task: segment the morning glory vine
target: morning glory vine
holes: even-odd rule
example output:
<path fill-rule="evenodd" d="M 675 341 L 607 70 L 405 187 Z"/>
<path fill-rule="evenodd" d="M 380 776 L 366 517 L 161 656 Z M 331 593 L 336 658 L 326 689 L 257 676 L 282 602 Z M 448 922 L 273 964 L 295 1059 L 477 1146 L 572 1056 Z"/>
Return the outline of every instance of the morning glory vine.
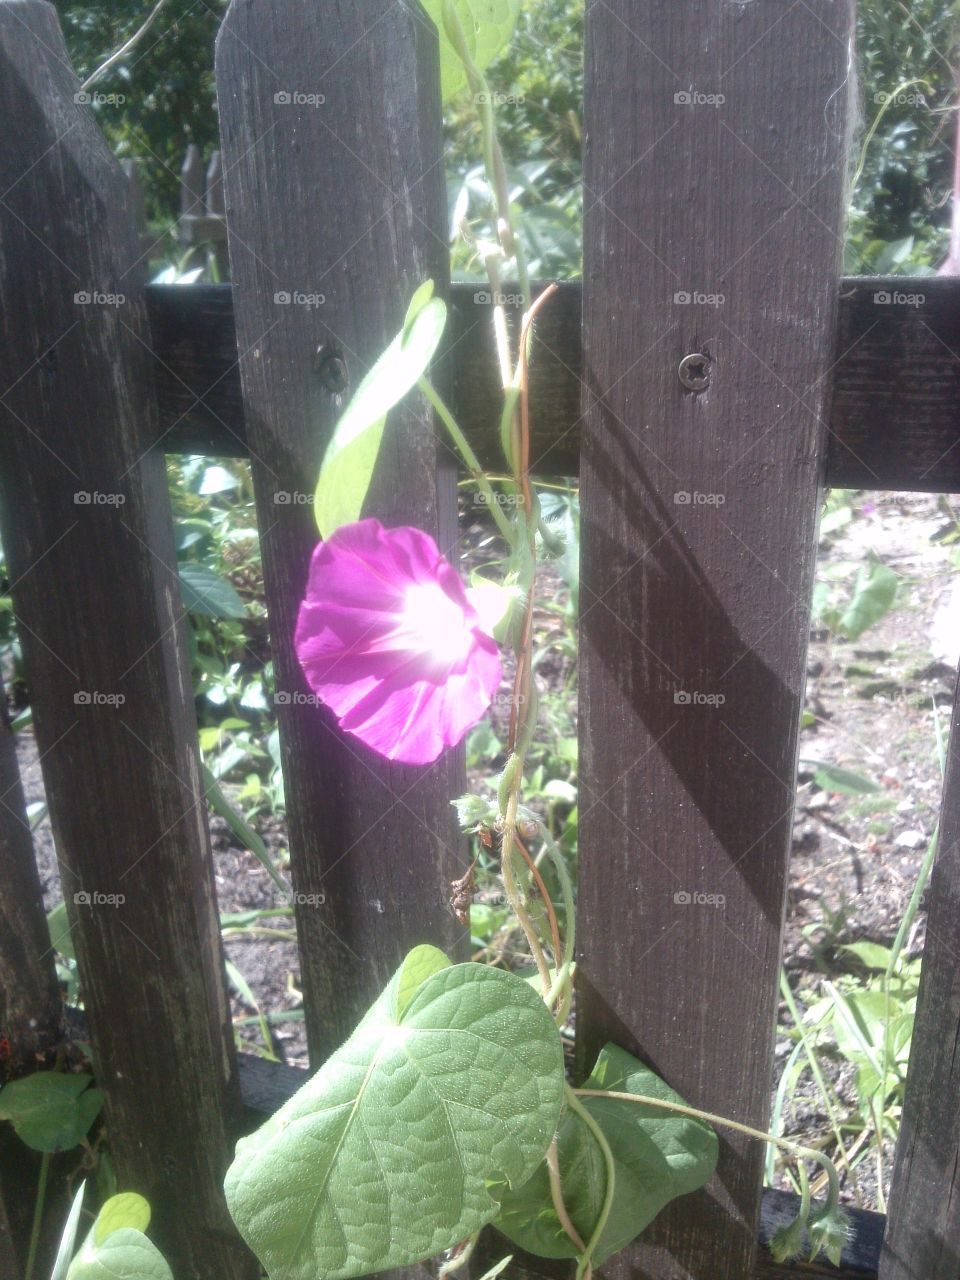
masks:
<path fill-rule="evenodd" d="M 506 764 L 492 786 L 495 802 L 480 794 L 452 798 L 462 827 L 498 853 L 505 898 L 530 950 L 535 978 L 478 963 L 456 964 L 429 944 L 414 948 L 345 1044 L 253 1135 L 240 1141 L 224 1187 L 235 1223 L 273 1280 L 342 1280 L 438 1256 L 442 1276 L 464 1266 L 483 1227 L 492 1223 L 515 1245 L 539 1256 L 575 1259 L 578 1280 L 634 1239 L 671 1199 L 702 1187 L 716 1168 L 719 1126 L 776 1144 L 796 1161 L 801 1195 L 799 1217 L 773 1239 L 773 1252 L 781 1259 L 807 1248 L 838 1261 L 846 1232 L 836 1172 L 826 1155 L 690 1106 L 644 1064 L 616 1045 L 604 1045 L 588 1079 L 578 1088 L 566 1080 L 560 1032 L 571 1012 L 575 946 L 574 892 L 564 857 L 540 817 L 523 803 L 525 762 L 537 731 L 538 706 L 532 659 L 538 557 L 563 551 L 542 517 L 530 470 L 529 362 L 533 328 L 555 285 L 532 297 L 480 52 L 489 60 L 491 46 L 458 0 L 435 0 L 425 6 L 440 28 L 444 80 L 468 85 L 479 107 L 485 167 L 496 215 L 496 242 L 472 241 L 491 281 L 493 334 L 503 390 L 500 435 L 508 479 L 488 477 L 428 373 L 446 324 L 446 307 L 428 280 L 414 292 L 398 335 L 364 378 L 338 423 L 322 462 L 314 507 L 321 540 L 314 552 L 293 640 L 306 682 L 344 731 L 389 760 L 422 767 L 437 759 L 484 717 L 502 680 L 501 646 L 515 659 Z M 425 396 L 492 515 L 508 550 L 500 583 L 486 576 L 467 585 L 427 531 L 408 526 L 389 528 L 362 512 L 391 409 L 416 387 Z M 519 337 L 511 339 L 501 298 L 506 269 L 515 271 L 524 305 Z M 820 1162 L 829 1175 L 828 1201 L 812 1206 L 805 1160 Z M 451 909 L 466 922 L 473 886 L 473 867 L 450 887 Z M 563 924 L 537 864 L 547 858 L 560 888 Z"/>

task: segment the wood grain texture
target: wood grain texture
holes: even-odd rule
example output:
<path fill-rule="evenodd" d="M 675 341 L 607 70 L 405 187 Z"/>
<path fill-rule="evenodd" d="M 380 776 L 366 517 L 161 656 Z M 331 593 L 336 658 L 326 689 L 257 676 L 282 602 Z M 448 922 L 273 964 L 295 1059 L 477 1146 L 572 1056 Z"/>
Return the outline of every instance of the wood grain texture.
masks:
<path fill-rule="evenodd" d="M 822 0 L 798 6 L 597 0 L 587 9 L 584 168 L 585 210 L 580 735 L 581 740 L 578 1054 L 584 1073 L 607 1040 L 636 1053 L 693 1104 L 765 1128 L 769 1107 L 775 1010 L 822 452 L 837 299 L 852 5 Z M 708 1188 L 669 1207 L 640 1241 L 604 1267 L 604 1275 L 635 1280 L 746 1280 L 753 1272 L 763 1148 L 721 1135 L 720 1168 Z M 692 391 L 680 381 L 680 362 L 690 354 L 709 372 L 706 390 Z"/>
<path fill-rule="evenodd" d="M 310 504 L 324 447 L 347 398 L 400 327 L 412 290 L 425 278 L 446 279 L 436 31 L 408 6 L 386 0 L 328 5 L 319 21 L 315 0 L 233 0 L 218 41 L 217 68 L 235 315 L 278 691 L 286 701 L 278 707 L 308 1035 L 312 1058 L 319 1062 L 344 1040 L 411 945 L 427 941 L 461 951 L 466 939 L 447 906 L 448 885 L 467 865 L 449 800 L 465 790 L 462 751 L 453 751 L 427 770 L 390 764 L 339 731 L 327 713 L 311 701 L 291 643 L 316 531 Z M 454 456 L 435 440 L 430 414 L 417 398 L 392 413 L 367 509 L 389 524 L 413 523 L 436 534 L 441 549 L 457 557 Z"/>
<path fill-rule="evenodd" d="M 960 492 L 960 278 L 848 278 L 841 281 L 832 401 L 826 445 L 826 482 L 837 487 Z M 167 451 L 243 456 L 247 455 L 230 285 L 149 286 L 148 299 L 154 347 L 162 361 L 157 376 L 162 442 Z M 565 283 L 538 325 L 531 379 L 536 475 L 577 475 L 580 463 L 581 285 L 577 282 Z M 497 427 L 498 382 L 492 354 L 486 293 L 472 285 L 451 286 L 451 317 L 444 346 L 451 354 L 453 408 L 483 463 L 497 470 L 501 465 Z M 891 301 L 898 294 L 925 299 L 917 306 Z M 891 303 L 876 303 L 876 294 L 890 296 Z"/>
<path fill-rule="evenodd" d="M 0 1080 L 12 1079 L 36 1069 L 58 1043 L 62 1033 L 62 1004 L 43 903 L 42 893 L 17 759 L 16 742 L 7 717 L 3 682 L 0 676 L 0 1036 L 9 1043 L 0 1070 Z"/>
<path fill-rule="evenodd" d="M 960 708 L 960 696 L 955 700 L 940 825 L 939 849 L 927 895 L 928 912 L 916 1022 L 912 1042 L 905 1100 L 888 1209 L 888 1225 L 880 1272 L 881 1280 L 956 1280 L 960 1272 Z"/>
<path fill-rule="evenodd" d="M 147 1195 L 155 1213 L 152 1233 L 178 1276 L 246 1280 L 258 1272 L 231 1226 L 222 1193 L 229 1111 L 239 1107 L 198 763 L 191 689 L 179 628 L 181 611 L 163 456 L 150 448 L 157 431 L 136 233 L 125 209 L 126 181 L 77 91 L 53 7 L 38 0 L 14 0 L 0 5 L 0 117 L 10 122 L 0 152 L 0 391 L 0 463 L 2 534 L 30 688 L 37 737 L 65 896 L 70 910 L 98 1079 L 106 1092 L 111 1151 L 120 1185 Z"/>

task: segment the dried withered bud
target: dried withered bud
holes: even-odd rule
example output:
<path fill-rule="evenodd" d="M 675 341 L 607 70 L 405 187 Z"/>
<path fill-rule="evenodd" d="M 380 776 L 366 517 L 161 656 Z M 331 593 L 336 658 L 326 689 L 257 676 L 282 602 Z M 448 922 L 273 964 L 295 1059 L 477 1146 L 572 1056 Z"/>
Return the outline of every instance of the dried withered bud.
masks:
<path fill-rule="evenodd" d="M 464 925 L 468 925 L 470 907 L 476 887 L 475 876 L 476 861 L 474 862 L 463 877 L 451 882 L 450 905 L 458 922 Z"/>

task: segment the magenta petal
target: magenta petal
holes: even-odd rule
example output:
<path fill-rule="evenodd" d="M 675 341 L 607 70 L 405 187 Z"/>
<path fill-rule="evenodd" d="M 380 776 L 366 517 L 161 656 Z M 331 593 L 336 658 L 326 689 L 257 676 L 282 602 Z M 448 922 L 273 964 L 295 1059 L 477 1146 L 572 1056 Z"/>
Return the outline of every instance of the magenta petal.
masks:
<path fill-rule="evenodd" d="M 412 764 L 430 764 L 483 717 L 502 676 L 497 644 L 482 629 L 458 575 L 426 533 L 410 526 L 388 530 L 373 518 L 342 527 L 315 549 L 295 634 L 295 649 L 311 690 L 336 713 L 340 726 L 386 758 Z"/>

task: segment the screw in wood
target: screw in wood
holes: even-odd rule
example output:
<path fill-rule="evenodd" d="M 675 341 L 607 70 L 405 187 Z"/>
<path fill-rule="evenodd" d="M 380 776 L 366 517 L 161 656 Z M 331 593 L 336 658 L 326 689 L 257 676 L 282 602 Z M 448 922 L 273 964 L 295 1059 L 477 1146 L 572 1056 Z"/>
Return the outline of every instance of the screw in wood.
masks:
<path fill-rule="evenodd" d="M 694 352 L 684 357 L 678 366 L 678 375 L 682 385 L 691 391 L 698 392 L 705 390 L 709 386 L 711 362 L 710 358 L 702 353 Z"/>

